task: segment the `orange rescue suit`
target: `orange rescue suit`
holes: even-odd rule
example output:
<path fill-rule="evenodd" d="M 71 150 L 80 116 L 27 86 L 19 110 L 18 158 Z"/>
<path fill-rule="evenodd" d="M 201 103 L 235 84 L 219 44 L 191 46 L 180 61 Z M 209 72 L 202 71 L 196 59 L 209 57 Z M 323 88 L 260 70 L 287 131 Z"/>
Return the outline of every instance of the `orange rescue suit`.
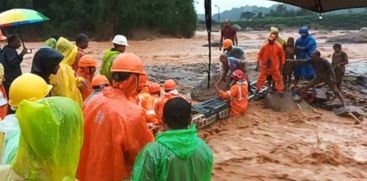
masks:
<path fill-rule="evenodd" d="M 160 101 L 160 97 L 157 95 L 152 95 L 148 98 L 146 106 L 146 119 L 147 123 L 151 123 L 158 124 L 158 105 Z"/>
<path fill-rule="evenodd" d="M 243 80 L 242 81 L 238 81 L 231 87 L 229 91 L 221 91 L 219 92 L 219 96 L 223 99 L 229 99 L 230 103 L 230 116 L 236 116 L 247 111 L 248 103 L 248 85 L 247 81 Z"/>
<path fill-rule="evenodd" d="M 154 141 L 153 133 L 147 127 L 145 119 L 145 111 L 135 103 L 128 100 L 125 96 L 123 90 L 107 87 L 99 94 L 94 97 L 83 107 L 84 125 L 84 140 L 81 152 L 79 165 L 77 173 L 77 178 L 81 181 L 120 181 L 125 179 L 129 179 L 135 158 L 144 146 L 148 143 Z"/>
<path fill-rule="evenodd" d="M 257 90 L 260 90 L 264 84 L 267 79 L 267 77 L 271 75 L 276 84 L 276 88 L 279 93 L 283 91 L 283 83 L 280 70 L 280 65 L 284 65 L 285 63 L 285 55 L 284 51 L 282 47 L 278 42 L 273 42 L 275 43 L 271 45 L 268 41 L 262 47 L 259 53 L 258 52 L 257 62 L 261 67 L 260 74 L 258 78 L 257 85 Z"/>

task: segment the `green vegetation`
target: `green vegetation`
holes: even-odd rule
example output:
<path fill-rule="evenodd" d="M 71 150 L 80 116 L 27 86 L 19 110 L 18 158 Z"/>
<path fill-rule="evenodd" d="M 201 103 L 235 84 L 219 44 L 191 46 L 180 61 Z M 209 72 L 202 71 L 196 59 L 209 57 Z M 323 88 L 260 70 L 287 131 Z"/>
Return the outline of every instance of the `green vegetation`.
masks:
<path fill-rule="evenodd" d="M 81 32 L 84 32 L 97 39 L 101 40 L 106 39 L 110 39 L 114 34 L 119 33 L 124 34 L 128 36 L 138 30 L 144 30 L 181 37 L 192 37 L 196 28 L 197 17 L 193 5 L 193 0 L 107 0 L 50 0 L 46 1 L 40 0 L 2 0 L 0 3 L 0 12 L 14 8 L 27 8 L 34 9 L 42 13 L 52 20 L 41 24 L 27 25 L 16 28 L 22 32 L 23 36 L 33 39 L 45 38 L 54 35 L 60 35 L 72 37 Z"/>
<path fill-rule="evenodd" d="M 318 19 L 317 15 L 299 16 L 278 17 L 276 16 L 267 16 L 263 18 L 255 19 L 251 19 L 246 21 L 232 22 L 238 24 L 242 27 L 250 27 L 254 29 L 266 29 L 271 26 L 291 27 L 298 28 L 306 25 L 317 29 L 342 30 L 340 29 L 351 30 L 360 29 L 361 27 L 366 26 L 365 22 L 367 22 L 367 13 L 359 13 L 355 14 L 343 14 L 327 15 L 323 16 L 323 19 Z"/>

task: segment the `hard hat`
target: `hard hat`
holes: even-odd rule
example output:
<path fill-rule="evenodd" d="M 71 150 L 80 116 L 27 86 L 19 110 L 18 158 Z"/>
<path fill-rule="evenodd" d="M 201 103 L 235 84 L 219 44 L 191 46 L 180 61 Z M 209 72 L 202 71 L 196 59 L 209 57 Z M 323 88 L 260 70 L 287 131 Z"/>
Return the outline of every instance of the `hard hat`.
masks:
<path fill-rule="evenodd" d="M 170 79 L 165 81 L 163 86 L 164 88 L 164 90 L 172 90 L 176 89 L 176 82 L 174 80 Z"/>
<path fill-rule="evenodd" d="M 276 39 L 275 35 L 274 34 L 270 34 L 268 40 L 273 41 Z"/>
<path fill-rule="evenodd" d="M 133 53 L 122 53 L 117 56 L 114 61 L 111 68 L 111 72 L 124 72 L 128 73 L 145 74 L 144 67 L 143 69 L 143 64 L 140 58 Z"/>
<path fill-rule="evenodd" d="M 270 30 L 271 33 L 279 33 L 279 32 L 278 28 L 274 27 L 271 27 Z"/>
<path fill-rule="evenodd" d="M 2 31 L 0 29 L 0 41 L 3 41 L 7 39 L 7 37 L 3 35 Z"/>
<path fill-rule="evenodd" d="M 146 74 L 142 74 L 140 75 L 139 76 L 139 87 L 146 86 L 148 85 L 148 76 Z"/>
<path fill-rule="evenodd" d="M 97 75 L 95 76 L 94 76 L 91 83 L 92 85 L 92 87 L 97 87 L 103 85 L 109 85 L 109 82 L 107 78 L 103 75 Z"/>
<path fill-rule="evenodd" d="M 121 35 L 116 35 L 112 41 L 112 43 L 119 45 L 126 46 L 126 47 L 130 46 L 128 44 L 127 38 L 125 36 Z"/>
<path fill-rule="evenodd" d="M 149 90 L 150 94 L 154 94 L 155 93 L 160 92 L 161 88 L 159 84 L 157 83 L 153 83 L 149 84 Z"/>
<path fill-rule="evenodd" d="M 81 67 L 95 67 L 97 66 L 97 62 L 96 59 L 91 56 L 87 55 L 84 56 L 80 59 L 79 64 L 78 66 Z"/>
<path fill-rule="evenodd" d="M 229 48 L 233 46 L 233 43 L 231 39 L 225 39 L 223 43 L 223 48 L 225 49 Z"/>
<path fill-rule="evenodd" d="M 29 73 L 25 73 L 15 79 L 12 83 L 9 90 L 9 104 L 14 107 L 17 107 L 22 100 L 24 99 L 32 101 L 36 101 L 43 98 L 47 96 L 52 88 L 52 86 L 46 83 L 44 79 L 37 75 Z"/>
<path fill-rule="evenodd" d="M 236 70 L 232 73 L 231 77 L 235 80 L 244 80 L 245 76 L 244 78 L 244 74 L 242 70 Z"/>

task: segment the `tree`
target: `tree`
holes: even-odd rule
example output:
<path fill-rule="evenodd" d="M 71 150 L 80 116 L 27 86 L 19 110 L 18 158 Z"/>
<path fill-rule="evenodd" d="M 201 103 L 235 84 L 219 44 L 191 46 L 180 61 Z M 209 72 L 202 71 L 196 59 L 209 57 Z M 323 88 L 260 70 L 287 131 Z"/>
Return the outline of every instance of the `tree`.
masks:
<path fill-rule="evenodd" d="M 242 12 L 240 16 L 243 21 L 243 19 L 246 20 L 250 20 L 250 21 L 254 18 L 256 14 L 252 12 L 248 11 L 244 12 Z"/>

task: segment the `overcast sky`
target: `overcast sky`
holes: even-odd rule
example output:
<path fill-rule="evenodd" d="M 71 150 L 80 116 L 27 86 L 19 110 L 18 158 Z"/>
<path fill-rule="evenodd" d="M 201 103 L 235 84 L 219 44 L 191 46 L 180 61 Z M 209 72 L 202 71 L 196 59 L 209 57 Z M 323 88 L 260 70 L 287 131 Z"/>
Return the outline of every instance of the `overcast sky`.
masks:
<path fill-rule="evenodd" d="M 220 9 L 220 12 L 224 12 L 223 11 L 232 9 L 234 7 L 239 7 L 247 5 L 254 5 L 268 7 L 274 4 L 276 4 L 277 3 L 272 1 L 266 0 L 212 0 L 213 11 L 212 14 L 218 13 L 217 12 L 217 8 L 213 6 L 216 5 L 218 5 Z M 204 0 L 194 0 L 195 2 L 195 7 L 198 14 L 203 14 L 205 13 L 204 6 Z"/>

